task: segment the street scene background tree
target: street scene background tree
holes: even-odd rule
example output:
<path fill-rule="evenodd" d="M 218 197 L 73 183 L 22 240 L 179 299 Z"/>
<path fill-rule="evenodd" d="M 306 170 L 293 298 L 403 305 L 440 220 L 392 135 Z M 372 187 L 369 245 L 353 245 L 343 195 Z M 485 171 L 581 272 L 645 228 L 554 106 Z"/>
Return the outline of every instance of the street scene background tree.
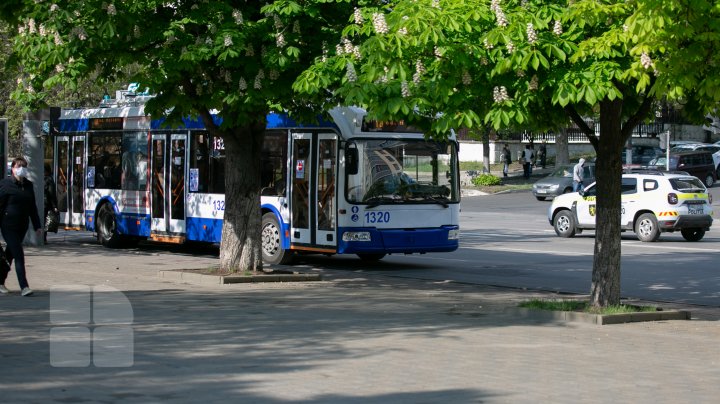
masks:
<path fill-rule="evenodd" d="M 271 111 L 289 111 L 305 117 L 308 111 L 319 111 L 310 101 L 297 99 L 291 88 L 297 76 L 340 41 L 339 31 L 346 24 L 353 9 L 349 0 L 325 1 L 273 1 L 264 3 L 241 1 L 145 1 L 134 0 L 119 2 L 92 0 L 74 1 L 10 0 L 0 4 L 0 13 L 15 29 L 13 53 L 8 63 L 21 73 L 13 98 L 27 108 L 37 108 L 47 104 L 49 94 L 60 89 L 69 94 L 78 91 L 80 81 L 94 75 L 104 85 L 121 81 L 135 82 L 155 96 L 145 107 L 146 112 L 157 118 L 164 117 L 170 126 L 187 116 L 200 117 L 210 134 L 223 137 L 227 157 L 225 181 L 226 199 L 220 256 L 220 267 L 233 271 L 262 269 L 260 233 L 260 159 L 266 114 Z M 214 120 L 212 110 L 222 121 Z M 374 2 L 360 1 L 364 5 Z"/>
<path fill-rule="evenodd" d="M 620 300 L 620 178 L 622 170 L 621 152 L 635 127 L 650 115 L 654 100 L 665 97 L 689 103 L 696 119 L 714 110 L 718 95 L 715 87 L 716 76 L 710 70 L 693 71 L 686 61 L 715 60 L 707 49 L 716 49 L 718 24 L 702 20 L 700 15 L 717 15 L 717 8 L 706 2 L 697 10 L 690 10 L 692 6 L 660 1 L 481 1 L 390 1 L 383 8 L 367 8 L 356 11 L 354 22 L 344 29 L 345 40 L 359 47 L 359 52 L 339 54 L 307 71 L 295 85 L 296 90 L 311 93 L 334 86 L 347 103 L 362 105 L 382 116 L 425 124 L 436 137 L 446 137 L 450 128 L 491 126 L 496 129 L 521 126 L 537 130 L 562 128 L 571 120 L 584 132 L 597 152 L 597 222 L 591 289 L 591 303 L 596 306 L 618 304 Z M 587 117 L 600 121 L 600 136 L 583 120 Z M 683 72 L 667 62 L 685 59 Z M 700 33 L 701 45 L 697 48 L 694 41 Z"/>

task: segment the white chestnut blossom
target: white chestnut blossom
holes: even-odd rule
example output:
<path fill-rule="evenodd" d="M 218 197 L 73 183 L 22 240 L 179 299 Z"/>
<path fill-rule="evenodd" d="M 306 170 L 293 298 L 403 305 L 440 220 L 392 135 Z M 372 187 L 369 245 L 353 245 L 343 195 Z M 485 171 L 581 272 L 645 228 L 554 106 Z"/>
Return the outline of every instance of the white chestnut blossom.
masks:
<path fill-rule="evenodd" d="M 265 77 L 264 70 L 260 69 L 257 74 L 254 81 L 254 87 L 257 91 L 262 89 L 262 81 Z"/>
<path fill-rule="evenodd" d="M 408 32 L 406 27 L 403 27 L 398 30 L 398 34 L 402 35 L 406 35 Z"/>
<path fill-rule="evenodd" d="M 462 83 L 467 86 L 469 86 L 472 82 L 472 78 L 470 74 L 467 70 L 464 70 L 462 74 Z"/>
<path fill-rule="evenodd" d="M 274 69 L 271 69 L 269 73 L 269 77 L 271 81 L 274 81 L 278 79 L 279 78 L 279 74 L 278 70 Z"/>
<path fill-rule="evenodd" d="M 286 44 L 286 42 L 283 33 L 281 32 L 282 33 L 278 33 L 276 37 L 276 46 L 279 48 L 284 48 Z"/>
<path fill-rule="evenodd" d="M 135 38 L 139 38 L 141 33 L 140 30 L 139 26 L 135 25 L 133 30 L 133 34 Z"/>
<path fill-rule="evenodd" d="M 402 81 L 401 84 L 401 93 L 402 97 L 406 98 L 412 96 L 412 94 L 411 92 L 407 81 Z"/>
<path fill-rule="evenodd" d="M 538 77 L 535 75 L 533 75 L 528 85 L 528 89 L 531 91 L 536 91 L 538 88 Z"/>
<path fill-rule="evenodd" d="M 243 16 L 241 11 L 237 9 L 234 9 L 232 13 L 232 15 L 236 23 L 236 24 L 241 25 L 244 23 Z"/>
<path fill-rule="evenodd" d="M 520 78 L 525 77 L 525 71 L 524 71 L 520 69 L 516 71 L 516 76 Z"/>
<path fill-rule="evenodd" d="M 506 45 L 508 53 L 512 54 L 516 49 L 516 47 L 512 41 L 510 40 L 508 40 Z"/>
<path fill-rule="evenodd" d="M 353 56 L 357 59 L 360 60 L 362 57 L 359 46 L 354 46 L 352 52 Z"/>
<path fill-rule="evenodd" d="M 437 46 L 435 46 L 433 52 L 436 58 L 438 58 L 438 59 L 442 57 L 442 49 Z"/>
<path fill-rule="evenodd" d="M 244 91 L 247 90 L 247 83 L 244 77 L 242 77 L 239 79 L 239 83 L 238 87 L 240 91 Z"/>
<path fill-rule="evenodd" d="M 252 44 L 248 44 L 246 48 L 246 50 L 245 54 L 247 57 L 251 57 L 255 56 L 255 53 L 254 48 Z"/>
<path fill-rule="evenodd" d="M 527 38 L 528 36 L 528 41 L 531 45 L 538 41 L 537 40 L 537 34 L 532 23 L 528 23 L 526 28 Z"/>
<path fill-rule="evenodd" d="M 354 15 L 354 20 L 355 24 L 361 25 L 364 23 L 364 19 L 362 13 L 360 9 L 356 7 L 354 10 L 353 17 Z"/>
<path fill-rule="evenodd" d="M 431 7 L 436 8 L 440 8 L 439 1 L 440 0 L 432 0 Z"/>
<path fill-rule="evenodd" d="M 351 42 L 345 37 L 344 36 L 341 40 L 343 48 L 344 53 L 349 54 L 353 53 L 353 48 L 354 48 Z"/>
<path fill-rule="evenodd" d="M 425 67 L 420 59 L 419 58 L 416 62 L 415 67 L 416 68 L 415 72 L 413 76 L 413 82 L 418 85 L 420 81 L 422 76 L 426 71 Z"/>
<path fill-rule="evenodd" d="M 58 32 L 54 32 L 54 42 L 56 46 L 61 46 L 63 43 L 62 39 L 59 34 Z"/>
<path fill-rule="evenodd" d="M 490 11 L 491 11 L 495 12 L 498 8 L 499 9 L 500 4 L 500 0 L 492 0 L 491 3 L 490 7 Z"/>
<path fill-rule="evenodd" d="M 643 52 L 640 58 L 640 62 L 644 69 L 649 69 L 653 66 L 653 62 L 649 55 L 645 52 Z"/>
<path fill-rule="evenodd" d="M 487 38 L 486 37 L 483 41 L 484 47 L 489 50 L 492 49 L 493 49 L 494 45 L 489 42 Z"/>
<path fill-rule="evenodd" d="M 45 37 L 47 34 L 46 28 L 45 28 L 44 24 L 40 24 L 38 31 L 38 32 L 40 36 Z"/>
<path fill-rule="evenodd" d="M 348 82 L 356 82 L 357 80 L 357 74 L 354 67 L 351 63 L 347 63 L 346 68 L 346 75 Z"/>
<path fill-rule="evenodd" d="M 510 99 L 506 89 L 504 86 L 499 86 L 501 87 L 495 86 L 493 92 L 493 98 L 496 103 L 501 103 Z"/>
<path fill-rule="evenodd" d="M 295 34 L 299 34 L 301 33 L 300 22 L 296 20 L 295 22 L 294 20 L 292 31 Z"/>
<path fill-rule="evenodd" d="M 113 16 L 117 14 L 116 7 L 112 3 L 108 5 L 107 6 L 107 11 L 108 15 L 109 15 Z"/>
<path fill-rule="evenodd" d="M 372 19 L 373 17 L 373 25 L 374 29 L 377 34 L 384 34 L 388 33 L 388 27 L 385 18 L 384 14 L 380 13 L 374 13 Z"/>
<path fill-rule="evenodd" d="M 36 30 L 35 20 L 31 18 L 28 22 L 28 30 L 29 34 L 35 34 Z"/>
<path fill-rule="evenodd" d="M 561 22 L 559 20 L 555 20 L 553 29 L 553 33 L 558 36 L 562 34 L 563 32 L 563 30 Z"/>
<path fill-rule="evenodd" d="M 281 30 L 284 26 L 281 20 L 277 14 L 274 14 L 273 16 L 275 29 L 277 30 Z"/>
<path fill-rule="evenodd" d="M 480 61 L 481 65 L 485 66 L 489 64 L 489 62 L 487 58 L 485 57 L 481 57 Z"/>
<path fill-rule="evenodd" d="M 60 73 L 64 72 L 65 68 L 62 64 L 58 64 L 55 66 L 55 70 L 59 73 Z"/>
<path fill-rule="evenodd" d="M 52 4 L 50 7 L 50 12 L 52 13 L 59 10 L 59 6 L 56 4 Z"/>

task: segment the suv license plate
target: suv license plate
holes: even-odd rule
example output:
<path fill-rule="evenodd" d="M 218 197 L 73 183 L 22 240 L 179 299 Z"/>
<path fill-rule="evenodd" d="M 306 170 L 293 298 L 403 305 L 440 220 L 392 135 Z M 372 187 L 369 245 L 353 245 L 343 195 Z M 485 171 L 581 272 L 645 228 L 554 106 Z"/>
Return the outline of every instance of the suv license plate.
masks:
<path fill-rule="evenodd" d="M 688 206 L 688 214 L 693 215 L 698 215 L 703 214 L 703 207 L 701 206 L 696 207 L 692 206 Z"/>

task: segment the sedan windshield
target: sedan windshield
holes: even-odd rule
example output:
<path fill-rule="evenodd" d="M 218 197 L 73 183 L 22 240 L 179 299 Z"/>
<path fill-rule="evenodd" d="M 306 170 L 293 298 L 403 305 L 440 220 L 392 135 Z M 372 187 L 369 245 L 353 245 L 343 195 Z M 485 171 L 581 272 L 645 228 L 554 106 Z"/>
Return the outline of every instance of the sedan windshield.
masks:
<path fill-rule="evenodd" d="M 429 203 L 445 205 L 450 202 L 459 202 L 459 193 L 457 163 L 457 148 L 453 142 L 431 142 L 423 140 L 397 139 L 386 139 L 382 140 L 356 140 L 354 144 L 359 154 L 357 174 L 348 174 L 346 193 L 348 201 L 376 206 L 380 204 L 415 203 Z"/>

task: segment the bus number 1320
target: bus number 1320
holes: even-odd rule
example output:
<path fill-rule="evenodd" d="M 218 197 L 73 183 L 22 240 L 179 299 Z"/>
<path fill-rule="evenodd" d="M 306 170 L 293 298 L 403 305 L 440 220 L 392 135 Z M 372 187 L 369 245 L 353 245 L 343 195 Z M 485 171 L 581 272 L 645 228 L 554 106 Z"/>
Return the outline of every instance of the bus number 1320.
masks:
<path fill-rule="evenodd" d="M 365 212 L 365 219 L 366 223 L 390 223 L 390 212 L 376 211 L 372 211 L 370 212 Z"/>

